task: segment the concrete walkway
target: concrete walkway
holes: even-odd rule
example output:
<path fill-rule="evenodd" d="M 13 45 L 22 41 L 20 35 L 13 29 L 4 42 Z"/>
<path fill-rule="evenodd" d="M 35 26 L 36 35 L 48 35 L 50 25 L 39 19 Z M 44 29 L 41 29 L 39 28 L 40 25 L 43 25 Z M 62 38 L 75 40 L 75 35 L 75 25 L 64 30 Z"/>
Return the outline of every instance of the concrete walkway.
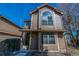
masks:
<path fill-rule="evenodd" d="M 62 53 L 56 52 L 32 52 L 31 56 L 65 56 L 67 55 Z"/>
<path fill-rule="evenodd" d="M 79 50 L 78 50 L 74 48 L 68 48 L 67 51 L 67 55 L 66 53 L 54 52 L 41 52 L 33 51 L 29 51 L 30 54 L 27 54 L 26 55 L 27 52 L 27 51 L 28 50 L 23 50 L 21 51 L 26 51 L 26 52 L 23 52 L 26 54 L 25 56 L 79 56 Z M 20 54 L 24 53 L 22 52 L 20 52 Z"/>
<path fill-rule="evenodd" d="M 70 52 L 71 50 L 71 56 L 79 56 L 79 50 L 75 49 L 76 48 L 71 48 Z"/>

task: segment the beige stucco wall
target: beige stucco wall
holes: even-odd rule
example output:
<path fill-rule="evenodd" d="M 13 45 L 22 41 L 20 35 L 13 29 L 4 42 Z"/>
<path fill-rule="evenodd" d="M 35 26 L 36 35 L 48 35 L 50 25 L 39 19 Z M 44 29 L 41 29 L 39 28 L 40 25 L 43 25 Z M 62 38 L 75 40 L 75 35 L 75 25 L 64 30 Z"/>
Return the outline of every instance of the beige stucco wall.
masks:
<path fill-rule="evenodd" d="M 59 30 L 65 29 L 63 27 L 62 16 L 59 15 L 55 13 L 54 18 L 55 25 L 55 29 L 61 29 Z"/>
<path fill-rule="evenodd" d="M 30 45 L 29 49 L 34 50 L 38 50 L 38 33 L 30 33 L 30 44 L 28 45 Z"/>
<path fill-rule="evenodd" d="M 59 42 L 58 44 L 58 38 L 56 33 L 55 36 L 55 44 L 53 44 L 49 45 L 51 44 L 47 45 L 42 44 L 42 38 L 41 34 L 43 33 L 34 33 L 34 32 L 30 34 L 30 47 L 28 47 L 32 50 L 34 50 L 45 51 L 47 48 L 48 52 L 58 52 L 59 50 L 59 45 L 58 47 Z"/>
<path fill-rule="evenodd" d="M 31 29 L 37 29 L 37 19 L 39 21 L 39 28 L 43 29 L 43 30 L 56 30 L 57 29 L 59 30 L 59 29 L 63 29 L 63 24 L 62 24 L 62 16 L 61 16 L 52 11 L 54 11 L 47 8 L 45 7 L 41 9 L 40 9 L 38 13 L 32 14 L 32 16 L 31 16 L 31 24 L 32 26 L 31 26 Z M 47 46 L 45 46 L 43 47 L 44 49 L 47 48 L 48 50 L 50 50 L 50 51 L 58 51 L 59 52 L 60 51 L 60 52 L 65 52 L 66 51 L 66 45 L 65 45 L 64 36 L 61 33 L 62 37 L 58 37 L 58 33 L 55 34 L 55 41 L 56 41 L 56 44 L 50 45 L 50 46 L 48 46 L 48 49 Z M 55 24 L 51 26 L 45 26 L 45 25 L 41 25 L 41 21 L 42 19 L 41 19 L 41 15 L 44 11 L 51 11 L 52 12 L 53 22 Z M 36 36 L 37 37 L 37 35 L 33 36 L 32 35 L 34 35 L 33 32 L 30 37 L 30 44 L 31 44 L 30 46 L 31 46 L 31 48 L 34 47 L 34 45 L 36 44 L 34 41 L 34 38 Z M 41 33 L 38 33 L 39 35 L 38 35 L 38 43 L 37 44 L 38 44 L 39 51 L 42 49 L 42 45 L 41 45 L 42 43 L 41 43 Z M 39 14 L 39 15 L 38 14 Z M 39 17 L 38 16 L 39 16 Z M 33 45 L 32 44 L 33 44 Z M 32 45 L 32 46 L 31 45 Z"/>
<path fill-rule="evenodd" d="M 43 46 L 43 48 L 42 48 L 42 42 L 41 42 L 41 33 L 39 33 L 39 39 L 38 40 L 39 42 L 38 42 L 38 45 L 39 45 L 39 51 L 47 49 L 49 50 L 49 52 L 59 52 L 61 47 L 62 47 L 62 45 L 65 46 L 63 45 L 65 43 L 58 38 L 58 34 L 57 33 L 55 33 L 55 44 L 51 44 L 51 45 L 49 45 L 47 48 L 46 46 Z M 63 44 L 61 42 L 63 42 Z M 59 44 L 62 44 L 62 45 Z M 63 40 L 62 38 L 61 38 Z M 43 49 L 44 48 L 44 49 Z"/>
<path fill-rule="evenodd" d="M 37 27 L 37 19 L 39 22 L 38 25 L 39 23 L 39 28 L 46 30 L 50 30 L 48 29 L 52 30 L 59 29 L 63 29 L 62 18 L 63 17 L 57 14 L 52 10 L 49 9 L 45 7 L 41 9 L 40 8 L 38 13 L 36 13 L 32 14 L 31 17 L 31 26 L 32 24 L 31 29 L 35 29 L 36 31 Z M 47 25 L 43 25 L 41 24 L 42 18 L 41 19 L 42 13 L 45 11 L 50 11 L 52 14 L 53 21 L 53 25 L 49 26 Z M 39 15 L 38 16 L 38 14 L 39 14 Z"/>
<path fill-rule="evenodd" d="M 49 9 L 45 7 L 39 10 L 39 28 L 46 30 L 49 30 L 50 28 L 50 30 L 55 28 L 55 25 L 51 26 L 43 25 L 41 23 L 42 19 L 41 16 L 42 18 L 42 13 L 45 11 L 51 11 L 53 19 L 53 24 L 54 22 L 54 12 Z"/>
<path fill-rule="evenodd" d="M 59 47 L 59 51 L 63 53 L 67 52 L 66 51 L 66 43 L 64 38 L 63 33 L 57 33 L 58 43 Z"/>
<path fill-rule="evenodd" d="M 48 51 L 49 52 L 58 52 L 65 53 L 66 51 L 65 39 L 64 38 L 63 33 L 58 34 L 60 33 L 55 33 L 55 44 L 50 44 L 52 45 L 48 44 L 50 45 L 42 45 L 42 43 L 41 39 L 42 41 L 41 37 L 41 33 L 40 32 L 38 37 L 39 37 L 38 41 L 39 51 L 43 51 L 41 50 L 45 51 L 46 48 Z M 59 36 L 60 34 L 61 36 L 62 37 Z"/>
<path fill-rule="evenodd" d="M 32 50 L 36 50 L 43 51 L 48 50 L 48 52 L 57 52 L 66 53 L 66 47 L 64 38 L 63 34 L 59 33 L 61 34 L 57 33 L 55 35 L 55 44 L 44 45 L 42 44 L 42 40 L 41 36 L 42 38 L 41 34 L 43 33 L 31 33 L 30 38 L 30 45 L 29 46 L 31 47 L 28 47 Z M 60 35 L 60 36 L 59 37 L 59 35 Z"/>
<path fill-rule="evenodd" d="M 45 7 L 39 10 L 39 27 L 42 29 L 47 30 L 51 29 L 49 30 L 59 29 L 63 29 L 62 22 L 62 16 L 61 16 L 57 14 L 52 10 L 49 9 Z M 42 17 L 41 19 L 42 13 L 45 11 L 50 11 L 52 14 L 53 21 L 53 25 L 49 26 L 45 25 L 41 25 L 41 23 Z"/>
<path fill-rule="evenodd" d="M 33 14 L 31 16 L 31 29 L 36 30 L 37 29 L 37 25 L 38 15 L 37 13 Z"/>

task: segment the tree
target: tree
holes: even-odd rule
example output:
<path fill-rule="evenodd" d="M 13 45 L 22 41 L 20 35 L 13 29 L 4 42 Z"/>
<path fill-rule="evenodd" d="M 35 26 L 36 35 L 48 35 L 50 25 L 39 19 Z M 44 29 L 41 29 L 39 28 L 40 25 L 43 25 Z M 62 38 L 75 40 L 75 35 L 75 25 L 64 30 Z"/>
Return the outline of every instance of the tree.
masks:
<path fill-rule="evenodd" d="M 61 9 L 61 12 L 62 10 L 64 14 L 63 19 L 64 28 L 67 30 L 66 34 L 69 33 L 71 37 L 71 39 L 73 43 L 73 45 L 76 45 L 78 41 L 78 37 L 79 25 L 79 9 L 78 11 L 79 7 L 79 4 L 75 4 L 71 3 L 73 4 L 69 3 L 64 4 L 66 3 L 61 3 L 63 4 L 59 4 Z"/>

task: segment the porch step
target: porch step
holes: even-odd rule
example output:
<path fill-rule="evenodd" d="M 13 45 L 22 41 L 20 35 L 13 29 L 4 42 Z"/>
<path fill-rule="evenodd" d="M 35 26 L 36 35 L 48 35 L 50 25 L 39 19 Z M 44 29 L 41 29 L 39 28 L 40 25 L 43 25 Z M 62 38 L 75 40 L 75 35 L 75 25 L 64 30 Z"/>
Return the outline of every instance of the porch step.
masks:
<path fill-rule="evenodd" d="M 65 56 L 66 54 L 58 52 L 48 52 L 46 53 L 47 52 L 43 53 L 43 56 Z"/>

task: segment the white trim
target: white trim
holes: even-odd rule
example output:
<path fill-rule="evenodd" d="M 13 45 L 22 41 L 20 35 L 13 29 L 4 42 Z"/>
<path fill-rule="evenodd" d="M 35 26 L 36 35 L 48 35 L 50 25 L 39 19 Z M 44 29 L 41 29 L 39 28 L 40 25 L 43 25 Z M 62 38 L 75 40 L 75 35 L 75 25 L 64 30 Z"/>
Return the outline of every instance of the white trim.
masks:
<path fill-rule="evenodd" d="M 58 50 L 54 51 L 49 51 L 48 49 L 48 52 L 60 52 Z"/>
<path fill-rule="evenodd" d="M 57 44 L 43 44 L 43 46 L 52 46 Z"/>

